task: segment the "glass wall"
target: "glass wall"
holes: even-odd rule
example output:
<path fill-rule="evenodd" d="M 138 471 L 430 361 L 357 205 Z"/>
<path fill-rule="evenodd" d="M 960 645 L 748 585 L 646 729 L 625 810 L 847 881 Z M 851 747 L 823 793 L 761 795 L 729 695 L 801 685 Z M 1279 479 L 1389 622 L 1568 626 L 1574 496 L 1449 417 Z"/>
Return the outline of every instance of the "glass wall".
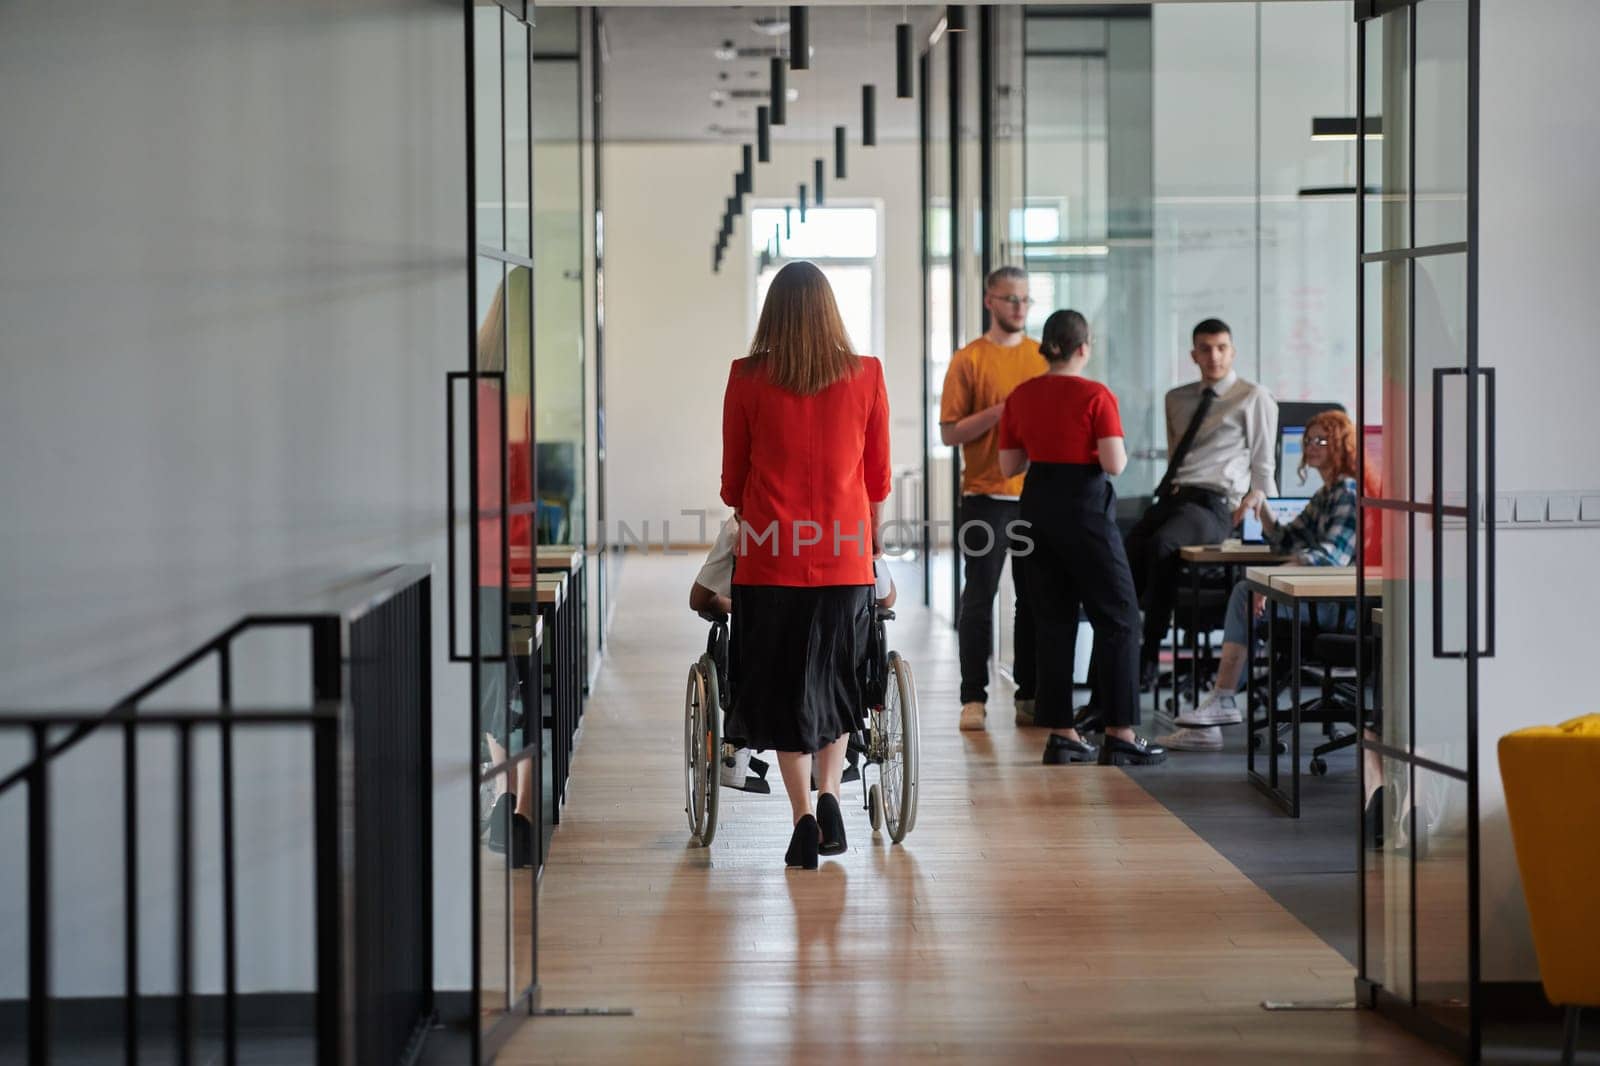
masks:
<path fill-rule="evenodd" d="M 1361 222 L 1361 391 L 1366 420 L 1382 426 L 1364 440 L 1363 462 L 1375 478 L 1363 503 L 1368 521 L 1381 521 L 1383 537 L 1367 561 L 1382 571 L 1381 731 L 1370 747 L 1382 759 L 1380 819 L 1363 852 L 1361 979 L 1381 1009 L 1424 1017 L 1476 1062 L 1481 1036 L 1477 963 L 1475 766 L 1477 661 L 1485 652 L 1480 564 L 1485 545 L 1481 508 L 1489 414 L 1482 400 L 1487 381 L 1474 346 L 1475 294 L 1470 287 L 1476 253 L 1468 192 L 1474 180 L 1469 100 L 1476 87 L 1469 43 L 1474 6 L 1465 0 L 1419 0 L 1360 23 L 1364 109 L 1374 133 L 1364 144 Z"/>
<path fill-rule="evenodd" d="M 939 422 L 944 379 L 957 344 L 954 324 L 952 252 L 955 242 L 951 171 L 952 166 L 949 43 L 944 37 L 921 58 L 918 92 L 925 124 L 923 167 L 924 171 L 925 311 L 929 462 L 924 481 L 927 527 L 932 545 L 925 564 L 932 606 L 953 622 L 957 592 L 950 530 L 955 518 L 955 498 L 959 493 L 959 460 L 957 450 L 941 444 Z"/>
<path fill-rule="evenodd" d="M 584 348 L 583 233 L 580 110 L 579 12 L 575 9 L 541 9 L 532 36 L 533 122 L 534 152 L 532 196 L 534 260 L 540 265 L 535 274 L 535 332 L 538 516 L 538 539 L 542 544 L 583 544 L 587 527 L 585 463 L 586 423 Z"/>
<path fill-rule="evenodd" d="M 519 3 L 514 11 L 482 1 L 472 7 L 472 67 L 473 281 L 469 302 L 476 320 L 475 343 L 464 372 L 453 375 L 451 404 L 466 432 L 451 444 L 466 462 L 464 474 L 473 521 L 465 564 L 459 570 L 472 585 L 466 622 L 452 621 L 469 634 L 466 657 L 472 664 L 472 713 L 479 823 L 471 875 L 477 899 L 473 923 L 479 1024 L 473 1033 L 477 1058 L 488 1057 L 513 1020 L 514 1008 L 532 995 L 535 936 L 538 795 L 529 770 L 538 765 L 538 730 L 528 728 L 526 711 L 536 706 L 540 680 L 526 661 L 526 631 L 514 606 L 526 584 L 526 561 L 532 555 L 533 388 L 531 235 L 528 193 L 532 180 L 530 142 L 530 32 Z"/>

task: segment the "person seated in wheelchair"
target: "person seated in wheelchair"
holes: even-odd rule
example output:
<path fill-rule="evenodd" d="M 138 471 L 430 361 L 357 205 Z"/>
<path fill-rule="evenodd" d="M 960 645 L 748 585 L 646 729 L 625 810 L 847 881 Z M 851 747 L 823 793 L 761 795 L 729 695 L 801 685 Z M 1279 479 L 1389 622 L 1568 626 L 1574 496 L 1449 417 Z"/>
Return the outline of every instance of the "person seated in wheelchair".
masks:
<path fill-rule="evenodd" d="M 1290 555 L 1294 564 L 1310 566 L 1348 566 L 1353 563 L 1357 544 L 1357 449 L 1354 425 L 1345 412 L 1333 410 L 1319 413 L 1306 425 L 1301 474 L 1307 466 L 1317 470 L 1324 482 L 1297 518 L 1280 526 L 1264 503 L 1258 507 L 1267 543 L 1277 552 Z M 1225 615 L 1224 640 L 1214 686 L 1199 705 L 1176 716 L 1177 731 L 1158 740 L 1168 750 L 1213 751 L 1222 749 L 1221 726 L 1239 724 L 1244 716 L 1237 695 L 1244 682 L 1248 659 L 1246 644 L 1250 611 L 1259 617 L 1264 611 L 1264 601 L 1258 596 L 1253 604 L 1244 582 L 1233 587 Z M 1326 632 L 1353 628 L 1353 616 L 1334 602 L 1317 605 L 1316 625 Z M 1274 621 L 1290 619 L 1289 609 L 1279 606 Z M 1302 603 L 1299 622 L 1311 621 L 1311 611 Z M 1379 557 L 1369 537 L 1368 557 Z"/>
<path fill-rule="evenodd" d="M 723 524 L 690 590 L 689 606 L 691 610 L 709 621 L 725 620 L 732 611 L 732 580 L 739 529 L 737 520 L 730 516 Z M 733 749 L 725 745 L 720 776 L 721 786 L 766 795 L 772 791 L 765 778 L 769 765 L 745 748 Z M 891 608 L 897 598 L 897 591 L 886 564 L 880 559 L 874 561 L 874 598 L 878 608 Z M 858 754 L 852 745 L 842 780 L 846 782 L 859 779 Z"/>

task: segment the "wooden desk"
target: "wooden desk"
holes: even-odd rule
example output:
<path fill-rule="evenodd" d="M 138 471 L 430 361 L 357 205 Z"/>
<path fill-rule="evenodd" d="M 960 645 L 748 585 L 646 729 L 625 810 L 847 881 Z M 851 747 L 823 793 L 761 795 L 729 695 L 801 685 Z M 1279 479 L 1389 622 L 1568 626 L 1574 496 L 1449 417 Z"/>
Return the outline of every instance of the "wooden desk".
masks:
<path fill-rule="evenodd" d="M 1189 576 L 1191 623 L 1187 628 L 1187 649 L 1190 674 L 1191 705 L 1198 705 L 1200 698 L 1200 627 L 1193 623 L 1200 599 L 1200 569 L 1206 566 L 1222 566 L 1225 570 L 1225 580 L 1230 589 L 1239 579 L 1240 568 L 1281 562 L 1289 557 L 1275 552 L 1265 545 L 1242 546 L 1236 550 L 1225 550 L 1217 544 L 1183 546 L 1179 550 L 1180 568 L 1187 568 Z M 1174 663 L 1173 680 L 1174 698 L 1171 710 L 1176 715 L 1181 712 L 1177 697 L 1179 682 L 1176 668 L 1179 660 L 1177 635 L 1178 614 L 1176 601 L 1168 637 L 1172 642 Z M 1154 704 L 1159 712 L 1161 706 L 1161 679 L 1158 671 L 1154 694 Z"/>
<path fill-rule="evenodd" d="M 1290 817 L 1300 817 L 1300 738 L 1303 708 L 1300 698 L 1300 682 L 1303 670 L 1300 606 L 1336 602 L 1356 602 L 1362 584 L 1354 567 L 1273 566 L 1248 568 L 1245 580 L 1247 588 L 1268 600 L 1268 708 L 1264 719 L 1257 719 L 1254 703 L 1254 670 L 1246 666 L 1247 778 L 1283 808 Z M 1288 608 L 1291 647 L 1289 681 L 1292 688 L 1288 719 L 1290 729 L 1291 787 L 1286 794 L 1280 784 L 1277 729 L 1283 712 L 1276 707 L 1276 659 L 1273 646 L 1277 605 Z M 1266 730 L 1260 745 L 1270 761 L 1266 775 L 1256 770 L 1257 730 Z M 1256 617 L 1253 610 L 1248 613 L 1247 661 L 1254 658 Z M 1364 581 L 1367 597 L 1381 597 L 1382 578 L 1369 573 Z"/>
<path fill-rule="evenodd" d="M 559 823 L 582 707 L 583 677 L 579 647 L 580 617 L 573 576 L 565 571 L 525 574 L 525 583 L 511 586 L 510 597 L 513 603 L 525 605 L 535 617 L 542 633 L 539 676 L 542 729 L 548 729 L 551 776 L 551 824 Z M 548 694 L 548 714 L 543 711 L 544 695 Z"/>
<path fill-rule="evenodd" d="M 584 548 L 572 545 L 538 545 L 531 552 L 526 546 L 515 545 L 510 548 L 511 572 L 510 585 L 513 590 L 525 589 L 533 584 L 537 576 L 560 573 L 568 574 L 571 579 L 566 595 L 577 600 L 579 634 L 577 640 L 583 695 L 588 696 L 590 676 L 588 617 L 588 581 L 583 572 L 586 561 Z M 530 603 L 532 596 L 525 591 L 519 602 Z"/>

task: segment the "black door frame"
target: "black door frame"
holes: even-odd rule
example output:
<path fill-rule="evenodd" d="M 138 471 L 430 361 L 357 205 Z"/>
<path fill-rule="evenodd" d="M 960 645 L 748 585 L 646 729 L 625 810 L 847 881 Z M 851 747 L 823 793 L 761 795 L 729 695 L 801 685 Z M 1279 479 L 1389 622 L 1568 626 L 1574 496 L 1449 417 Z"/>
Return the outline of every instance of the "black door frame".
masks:
<path fill-rule="evenodd" d="M 1442 592 L 1438 580 L 1433 581 L 1434 647 L 1422 650 L 1435 658 L 1462 660 L 1466 674 L 1466 769 L 1426 760 L 1415 753 L 1415 668 L 1408 669 L 1409 692 L 1406 707 L 1386 707 L 1386 713 L 1410 715 L 1406 750 L 1361 736 L 1360 747 L 1409 767 L 1408 798 L 1414 797 L 1417 768 L 1462 782 L 1467 794 L 1468 985 L 1467 1030 L 1463 1034 L 1420 1009 L 1417 994 L 1417 853 L 1409 851 L 1409 996 L 1401 996 L 1385 988 L 1369 969 L 1366 867 L 1373 854 L 1367 847 L 1365 820 L 1360 818 L 1358 863 L 1359 935 L 1356 991 L 1358 1000 L 1433 1042 L 1453 1048 L 1470 1062 L 1480 1062 L 1482 1049 L 1481 921 L 1479 824 L 1478 661 L 1494 655 L 1494 524 L 1483 503 L 1494 495 L 1493 371 L 1480 365 L 1478 347 L 1479 82 L 1480 2 L 1467 0 L 1467 212 L 1465 245 L 1416 246 L 1416 138 L 1417 6 L 1430 0 L 1355 0 L 1354 15 L 1357 26 L 1357 201 L 1357 324 L 1357 425 L 1366 426 L 1366 265 L 1399 260 L 1407 265 L 1407 367 L 1415 377 L 1415 272 L 1418 259 L 1466 253 L 1465 364 L 1461 369 L 1441 368 L 1438 373 L 1463 375 L 1466 392 L 1466 499 L 1463 508 L 1445 506 L 1443 487 L 1435 477 L 1432 504 L 1361 495 L 1357 520 L 1363 530 L 1370 510 L 1403 512 L 1409 525 L 1406 571 L 1409 597 L 1406 653 L 1414 665 L 1418 653 L 1409 619 L 1415 617 L 1415 543 L 1418 517 L 1430 519 L 1435 537 L 1434 566 L 1440 566 L 1437 539 L 1446 513 L 1465 522 L 1465 643 L 1461 651 L 1444 650 L 1439 634 Z M 1408 247 L 1370 252 L 1366 249 L 1367 185 L 1367 24 L 1397 11 L 1407 11 L 1406 167 Z M 1362 582 L 1359 592 L 1357 616 L 1358 676 L 1365 676 L 1365 637 L 1373 605 Z M 1415 391 L 1409 384 L 1408 495 L 1416 495 Z M 1442 445 L 1442 423 L 1433 419 L 1431 455 L 1437 465 Z M 1417 841 L 1417 804 L 1410 800 L 1408 839 Z M 1359 480 L 1366 485 L 1367 446 L 1361 433 Z M 1363 573 L 1366 565 L 1364 538 L 1358 538 L 1357 567 Z M 1480 585 L 1480 534 L 1484 567 Z M 1480 445 L 1488 460 L 1480 470 Z M 1481 393 L 1480 379 L 1488 384 L 1487 396 Z M 1364 779 L 1365 759 L 1357 762 Z"/>

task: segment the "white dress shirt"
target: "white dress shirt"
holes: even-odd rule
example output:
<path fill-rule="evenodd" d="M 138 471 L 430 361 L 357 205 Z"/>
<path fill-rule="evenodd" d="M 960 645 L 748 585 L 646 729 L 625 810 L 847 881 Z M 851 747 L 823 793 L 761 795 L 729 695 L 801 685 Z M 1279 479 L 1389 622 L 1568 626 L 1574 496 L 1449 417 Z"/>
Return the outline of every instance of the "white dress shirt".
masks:
<path fill-rule="evenodd" d="M 1265 388 L 1240 378 L 1233 370 L 1211 388 L 1217 394 L 1180 468 L 1174 472 L 1173 486 L 1214 491 L 1227 499 L 1230 508 L 1237 508 L 1247 491 L 1260 491 L 1267 497 L 1276 496 L 1275 457 L 1279 406 Z M 1201 401 L 1206 382 L 1198 381 L 1171 389 L 1165 398 L 1169 457 L 1173 454 Z"/>

